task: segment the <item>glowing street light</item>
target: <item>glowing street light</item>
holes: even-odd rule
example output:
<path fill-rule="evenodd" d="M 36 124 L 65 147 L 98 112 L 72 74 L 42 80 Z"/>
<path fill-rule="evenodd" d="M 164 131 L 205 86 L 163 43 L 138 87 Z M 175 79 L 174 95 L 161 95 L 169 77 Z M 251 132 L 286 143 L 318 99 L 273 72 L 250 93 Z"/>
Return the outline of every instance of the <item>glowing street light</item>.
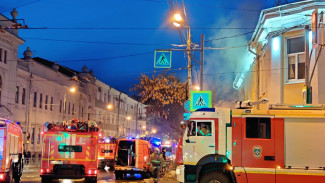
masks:
<path fill-rule="evenodd" d="M 196 85 L 194 87 L 195 90 L 200 91 L 200 86 Z"/>
<path fill-rule="evenodd" d="M 153 133 L 155 134 L 157 131 L 156 129 L 153 129 L 152 132 Z"/>
<path fill-rule="evenodd" d="M 68 90 L 72 93 L 75 93 L 76 92 L 76 88 L 74 87 L 72 87 Z"/>
<path fill-rule="evenodd" d="M 131 116 L 127 116 L 126 120 L 127 118 L 127 120 L 131 120 Z"/>
<path fill-rule="evenodd" d="M 146 128 L 146 126 L 141 127 L 145 130 Z"/>
<path fill-rule="evenodd" d="M 112 109 L 114 107 L 110 104 L 108 104 L 107 107 L 107 109 Z"/>

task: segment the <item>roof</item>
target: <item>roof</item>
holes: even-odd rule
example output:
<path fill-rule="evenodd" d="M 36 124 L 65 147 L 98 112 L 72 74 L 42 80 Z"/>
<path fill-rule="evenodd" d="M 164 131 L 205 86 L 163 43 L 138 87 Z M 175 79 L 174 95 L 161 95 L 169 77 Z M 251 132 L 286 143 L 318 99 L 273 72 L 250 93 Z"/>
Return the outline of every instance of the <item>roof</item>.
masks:
<path fill-rule="evenodd" d="M 71 77 L 75 75 L 75 74 L 79 74 L 79 72 L 74 70 L 58 64 L 56 63 L 59 66 L 58 72 L 59 72 L 69 77 Z M 38 57 L 34 57 L 33 60 L 47 67 L 52 68 L 52 67 L 55 63 L 55 62 L 51 61 Z"/>

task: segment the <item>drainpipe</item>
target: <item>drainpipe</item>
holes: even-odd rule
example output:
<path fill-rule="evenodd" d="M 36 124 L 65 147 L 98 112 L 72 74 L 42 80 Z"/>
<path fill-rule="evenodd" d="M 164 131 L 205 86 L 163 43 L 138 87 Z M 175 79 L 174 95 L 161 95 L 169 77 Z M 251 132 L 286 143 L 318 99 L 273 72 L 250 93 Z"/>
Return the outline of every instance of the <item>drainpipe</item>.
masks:
<path fill-rule="evenodd" d="M 260 65 L 259 61 L 260 55 L 252 51 L 251 48 L 252 43 L 251 40 L 248 44 L 248 51 L 256 56 L 257 70 L 257 89 L 256 93 L 257 99 L 258 101 L 260 97 L 260 91 L 259 93 L 260 85 Z M 257 109 L 259 109 L 259 103 L 257 106 Z"/>
<path fill-rule="evenodd" d="M 117 119 L 118 125 L 119 127 L 120 121 L 119 122 L 120 119 L 120 100 L 122 92 L 120 92 L 118 102 L 118 114 Z M 117 131 L 117 134 L 119 134 L 119 130 L 118 132 L 119 128 L 118 127 Z"/>

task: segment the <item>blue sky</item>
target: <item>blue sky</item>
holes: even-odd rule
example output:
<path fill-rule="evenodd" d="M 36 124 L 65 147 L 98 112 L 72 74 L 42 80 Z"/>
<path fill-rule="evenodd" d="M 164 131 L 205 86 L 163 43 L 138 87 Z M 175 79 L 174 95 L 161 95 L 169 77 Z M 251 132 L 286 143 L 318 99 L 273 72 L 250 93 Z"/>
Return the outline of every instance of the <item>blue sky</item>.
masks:
<path fill-rule="evenodd" d="M 20 30 L 19 35 L 27 42 L 19 48 L 19 53 L 18 57 L 22 57 L 22 52 L 29 46 L 33 52 L 35 57 L 40 57 L 80 71 L 83 65 L 94 71 L 96 77 L 108 84 L 127 93 L 141 73 L 152 74 L 154 70 L 153 66 L 154 50 L 172 48 L 171 44 L 181 44 L 180 37 L 177 31 L 173 28 L 169 19 L 171 11 L 166 0 L 2 0 L 0 6 L 0 12 L 8 17 L 12 8 L 16 7 L 19 14 L 17 18 L 24 19 L 26 24 L 31 28 L 50 28 L 48 29 L 34 29 Z M 200 34 L 205 33 L 206 47 L 216 47 L 235 46 L 246 44 L 256 25 L 261 9 L 273 7 L 275 0 L 237 0 L 233 1 L 207 0 L 184 0 L 192 33 L 192 42 L 200 43 Z M 205 58 L 206 66 L 205 70 L 206 86 L 215 85 L 211 89 L 217 86 L 221 92 L 223 87 L 231 92 L 232 81 L 238 68 L 241 57 L 246 48 L 228 50 L 206 51 Z M 183 52 L 173 52 L 172 70 L 185 82 L 187 71 L 178 69 L 186 67 L 186 57 Z M 193 73 L 194 77 L 193 83 L 197 83 L 198 65 L 194 63 Z M 219 40 L 207 41 L 216 38 L 222 38 L 240 34 L 244 35 Z M 215 28 L 235 27 L 243 29 L 210 29 Z M 194 57 L 199 60 L 199 53 L 195 53 Z M 182 0 L 177 0 L 179 7 Z"/>

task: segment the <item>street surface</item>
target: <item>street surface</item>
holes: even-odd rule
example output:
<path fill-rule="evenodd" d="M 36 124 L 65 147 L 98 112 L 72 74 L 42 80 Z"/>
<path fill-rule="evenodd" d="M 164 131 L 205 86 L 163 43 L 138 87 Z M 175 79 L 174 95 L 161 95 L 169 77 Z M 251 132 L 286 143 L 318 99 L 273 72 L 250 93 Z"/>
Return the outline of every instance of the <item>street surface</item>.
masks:
<path fill-rule="evenodd" d="M 153 179 L 138 180 L 134 179 L 122 180 L 115 180 L 115 176 L 113 171 L 107 171 L 103 170 L 98 172 L 98 183 L 143 183 L 148 182 L 153 183 Z M 41 179 L 39 175 L 39 167 L 31 166 L 26 166 L 24 169 L 23 175 L 21 179 L 21 183 L 40 183 Z M 176 178 L 176 177 L 170 174 L 174 174 L 174 171 L 169 172 L 171 173 L 167 173 L 165 177 L 160 179 L 158 183 L 177 183 Z M 56 180 L 52 182 L 57 183 L 80 183 L 78 182 L 83 183 L 83 179 L 72 180 L 68 179 L 63 179 L 65 180 Z"/>

